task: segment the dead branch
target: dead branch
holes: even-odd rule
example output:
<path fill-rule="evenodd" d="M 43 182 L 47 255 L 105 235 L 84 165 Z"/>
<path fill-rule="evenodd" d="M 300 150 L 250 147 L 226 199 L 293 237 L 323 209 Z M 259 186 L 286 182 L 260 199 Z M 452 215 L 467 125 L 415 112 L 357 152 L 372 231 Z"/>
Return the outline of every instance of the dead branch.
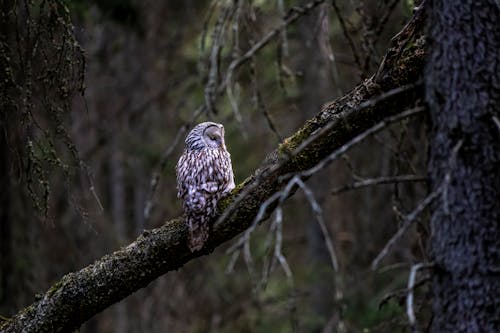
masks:
<path fill-rule="evenodd" d="M 387 118 L 383 120 L 367 130 L 353 138 L 353 139 L 343 145 L 338 149 L 334 151 L 316 165 L 310 169 L 302 171 L 299 175 L 302 177 L 309 177 L 323 169 L 333 161 L 339 157 L 344 154 L 350 149 L 364 140 L 368 137 L 384 129 L 390 125 L 399 121 L 423 112 L 425 111 L 425 107 L 416 107 L 395 115 Z"/>
<path fill-rule="evenodd" d="M 406 215 L 402 226 L 398 230 L 391 238 L 373 261 L 371 266 L 373 270 L 377 269 L 380 262 L 389 252 L 397 241 L 403 236 L 408 229 L 423 211 L 437 198 L 442 194 L 443 190 L 443 186 L 441 186 L 435 191 L 434 191 L 424 198 L 410 214 Z"/>
<path fill-rule="evenodd" d="M 358 181 L 342 186 L 335 188 L 331 191 L 331 195 L 338 195 L 350 191 L 372 186 L 386 184 L 395 184 L 409 182 L 425 182 L 428 178 L 424 176 L 410 175 L 399 175 L 397 176 L 379 177 L 375 178 L 365 179 Z"/>
<path fill-rule="evenodd" d="M 89 318 L 141 288 L 145 287 L 153 280 L 169 271 L 178 269 L 193 259 L 210 253 L 223 243 L 234 238 L 249 227 L 257 214 L 263 202 L 281 190 L 288 183 L 281 178 L 288 174 L 296 174 L 310 169 L 340 147 L 382 120 L 414 106 L 416 100 L 423 96 L 419 85 L 390 96 L 375 104 L 359 109 L 361 104 L 394 89 L 417 82 L 422 72 L 424 60 L 424 48 L 413 44 L 411 49 L 404 53 L 390 66 L 384 66 L 377 75 L 364 81 L 344 96 L 330 103 L 314 117 L 270 154 L 256 171 L 219 203 L 219 211 L 227 217 L 214 226 L 207 244 L 201 251 L 192 253 L 186 245 L 187 231 L 182 218 L 175 218 L 165 222 L 162 227 L 145 232 L 129 245 L 111 254 L 105 256 L 79 271 L 67 274 L 50 288 L 37 300 L 0 326 L 0 332 L 72 332 Z M 224 214 L 231 205 L 230 214 Z M 413 26 L 414 31 L 423 29 Z"/>
<path fill-rule="evenodd" d="M 414 265 L 413 265 L 410 271 L 407 290 L 408 290 L 407 298 L 406 302 L 407 312 L 408 319 L 410 324 L 411 332 L 418 333 L 418 328 L 415 315 L 413 302 L 414 298 L 414 292 L 416 285 L 415 280 L 416 282 L 416 277 L 417 273 L 420 269 L 427 268 L 432 268 L 434 264 L 430 263 L 419 263 Z"/>
<path fill-rule="evenodd" d="M 391 238 L 373 261 L 371 266 L 373 270 L 377 269 L 380 262 L 389 252 L 397 241 L 403 236 L 408 229 L 418 217 L 431 203 L 439 197 L 441 197 L 441 203 L 444 207 L 444 211 L 446 212 L 448 208 L 448 187 L 451 180 L 451 170 L 454 166 L 456 160 L 456 156 L 464 141 L 460 140 L 455 146 L 449 159 L 449 169 L 440 185 L 432 192 L 423 199 L 412 212 L 405 216 L 403 224 Z"/>
<path fill-rule="evenodd" d="M 347 24 L 336 2 L 337 1 L 332 1 L 332 3 L 331 4 L 336 14 L 343 33 L 345 38 L 348 43 L 352 53 L 355 63 L 360 71 L 362 70 L 362 66 L 360 58 L 360 55 L 359 55 L 352 38 L 348 30 Z"/>

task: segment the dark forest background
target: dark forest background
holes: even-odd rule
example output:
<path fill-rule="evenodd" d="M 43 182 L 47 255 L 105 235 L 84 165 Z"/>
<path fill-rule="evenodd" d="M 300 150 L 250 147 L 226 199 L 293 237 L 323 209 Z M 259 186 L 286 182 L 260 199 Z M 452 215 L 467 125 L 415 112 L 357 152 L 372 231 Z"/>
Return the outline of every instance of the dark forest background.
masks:
<path fill-rule="evenodd" d="M 182 214 L 176 194 L 175 165 L 183 149 L 183 138 L 193 124 L 210 119 L 224 124 L 237 184 L 243 181 L 278 144 L 319 111 L 323 104 L 343 95 L 360 82 L 374 74 L 392 38 L 412 15 L 415 4 L 408 0 L 316 2 L 311 10 L 307 1 L 192 1 L 104 1 L 4 1 L 2 24 L 2 62 L 10 82 L 2 82 L 3 102 L 1 143 L 2 207 L 0 298 L 0 318 L 12 316 L 68 272 L 75 271 L 134 240 L 144 230 L 161 226 L 165 220 Z M 427 261 L 428 212 L 423 213 L 374 270 L 371 263 L 427 192 L 426 163 L 427 158 L 426 117 L 421 116 L 395 124 L 366 140 L 308 181 L 321 210 L 338 259 L 339 271 L 334 273 L 323 233 L 307 197 L 300 191 L 283 204 L 282 250 L 288 266 L 270 264 L 269 236 L 275 232 L 265 223 L 251 237 L 252 264 L 240 258 L 233 262 L 228 244 L 174 272 L 169 273 L 87 321 L 80 332 L 408 332 L 405 302 L 410 267 L 417 262 Z M 226 77 L 230 64 L 295 13 L 299 16 L 235 71 L 227 89 L 218 90 L 218 83 Z M 415 284 L 415 313 L 423 329 L 431 321 L 427 271 L 422 269 Z"/>

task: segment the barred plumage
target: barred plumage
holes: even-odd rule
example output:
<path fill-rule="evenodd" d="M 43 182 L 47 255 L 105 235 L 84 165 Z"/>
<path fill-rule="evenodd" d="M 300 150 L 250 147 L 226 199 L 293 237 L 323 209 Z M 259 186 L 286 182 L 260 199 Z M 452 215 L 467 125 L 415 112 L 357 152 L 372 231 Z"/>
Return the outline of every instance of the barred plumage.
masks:
<path fill-rule="evenodd" d="M 176 166 L 178 196 L 183 202 L 184 217 L 189 230 L 189 248 L 193 252 L 202 248 L 208 237 L 210 227 L 209 222 L 216 212 L 216 205 L 220 198 L 235 187 L 230 155 L 226 148 L 224 138 L 224 127 L 220 124 L 209 122 L 203 122 L 194 127 L 187 136 L 185 141 L 186 147 Z"/>

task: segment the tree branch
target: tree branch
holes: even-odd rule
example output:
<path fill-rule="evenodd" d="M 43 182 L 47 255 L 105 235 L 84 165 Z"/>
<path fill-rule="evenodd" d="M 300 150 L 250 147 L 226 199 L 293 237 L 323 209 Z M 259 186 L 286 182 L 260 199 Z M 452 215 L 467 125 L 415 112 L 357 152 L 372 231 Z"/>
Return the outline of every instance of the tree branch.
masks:
<path fill-rule="evenodd" d="M 216 247 L 233 238 L 249 227 L 257 214 L 262 203 L 285 186 L 287 182 L 281 176 L 309 170 L 333 151 L 383 119 L 402 112 L 415 104 L 422 94 L 420 85 L 391 94 L 384 99 L 376 98 L 387 92 L 418 81 L 422 71 L 424 59 L 423 45 L 402 42 L 400 38 L 408 38 L 404 31 L 410 29 L 412 39 L 414 31 L 422 31 L 421 20 L 413 19 L 392 42 L 391 53 L 399 45 L 405 45 L 398 53 L 399 59 L 388 58 L 375 76 L 362 82 L 346 95 L 328 104 L 313 118 L 307 121 L 301 129 L 287 139 L 267 157 L 260 167 L 228 196 L 219 203 L 219 212 L 229 209 L 231 213 L 213 228 L 206 246 L 199 252 L 191 253 L 186 244 L 187 230 L 181 217 L 166 221 L 162 227 L 145 232 L 129 245 L 100 259 L 77 272 L 68 274 L 55 284 L 39 299 L 0 326 L 0 332 L 69 332 L 76 329 L 89 318 L 141 288 L 145 287 L 153 280 L 169 271 L 178 269 L 194 258 L 211 253 Z"/>

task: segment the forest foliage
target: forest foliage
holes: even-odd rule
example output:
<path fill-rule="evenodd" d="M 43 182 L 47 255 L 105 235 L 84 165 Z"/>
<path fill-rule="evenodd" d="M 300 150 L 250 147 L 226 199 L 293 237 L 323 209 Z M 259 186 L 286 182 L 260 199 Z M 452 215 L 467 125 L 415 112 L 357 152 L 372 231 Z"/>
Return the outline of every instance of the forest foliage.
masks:
<path fill-rule="evenodd" d="M 260 166 L 262 160 L 292 134 L 330 102 L 332 110 L 339 99 L 390 62 L 406 54 L 392 54 L 391 40 L 413 16 L 413 1 L 228 1 L 74 1 L 6 1 L 3 9 L 0 60 L 6 77 L 0 84 L 2 109 L 0 125 L 6 139 L 0 149 L 8 179 L 1 178 L 8 197 L 3 206 L 0 289 L 0 322 L 25 307 L 67 273 L 75 271 L 128 244 L 146 231 L 182 214 L 176 195 L 174 166 L 182 151 L 184 134 L 197 122 L 211 120 L 223 123 L 237 183 L 242 182 Z M 89 320 L 79 330 L 83 332 L 206 332 L 388 332 L 407 332 L 406 306 L 409 275 L 414 263 L 427 261 L 428 215 L 424 208 L 373 270 L 372 262 L 427 195 L 426 160 L 427 156 L 426 117 L 422 115 L 387 124 L 335 160 L 332 164 L 308 176 L 307 188 L 283 202 L 271 222 L 255 228 L 242 251 L 234 251 L 238 238 L 217 248 L 214 252 L 165 275 Z M 422 270 L 414 283 L 414 309 L 423 328 L 429 323 L 428 271 Z M 396 45 L 409 54 L 423 46 L 422 31 L 412 31 L 405 45 Z M 423 82 L 418 80 L 405 88 L 418 89 Z M 331 241 L 337 264 L 332 265 Z M 415 108 L 423 103 L 418 97 Z"/>

